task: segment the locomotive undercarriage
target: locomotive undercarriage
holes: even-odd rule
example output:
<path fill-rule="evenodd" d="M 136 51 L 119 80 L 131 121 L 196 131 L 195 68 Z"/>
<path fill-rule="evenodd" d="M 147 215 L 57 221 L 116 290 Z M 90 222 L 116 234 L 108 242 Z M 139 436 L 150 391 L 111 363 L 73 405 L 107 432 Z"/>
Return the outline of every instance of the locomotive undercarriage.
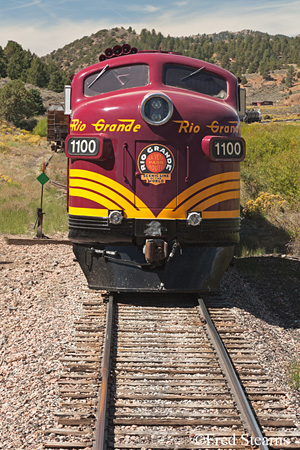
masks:
<path fill-rule="evenodd" d="M 109 225 L 106 218 L 98 218 L 70 216 L 69 221 L 70 229 L 69 236 L 73 244 L 73 250 L 87 279 L 90 289 L 104 289 L 110 291 L 123 291 L 134 292 L 138 291 L 153 292 L 212 292 L 217 290 L 221 279 L 233 256 L 234 246 L 239 240 L 240 219 L 203 220 L 199 227 L 188 227 L 185 220 L 124 220 L 122 224 L 117 226 Z"/>

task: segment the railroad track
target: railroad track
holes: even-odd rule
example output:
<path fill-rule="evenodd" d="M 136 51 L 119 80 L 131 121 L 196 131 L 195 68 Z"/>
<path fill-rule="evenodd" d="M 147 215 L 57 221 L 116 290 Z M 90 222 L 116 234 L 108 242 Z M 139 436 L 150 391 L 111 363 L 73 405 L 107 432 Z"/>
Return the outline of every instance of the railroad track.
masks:
<path fill-rule="evenodd" d="M 164 297 L 162 301 L 151 298 L 141 301 L 127 296 L 127 300 L 120 298 L 115 303 L 111 296 L 107 308 L 106 330 L 99 320 L 104 308 L 94 303 L 85 305 L 85 315 L 78 327 L 76 341 L 65 361 L 67 369 L 60 381 L 64 399 L 57 417 L 57 427 L 46 431 L 52 440 L 45 442 L 45 448 L 70 449 L 175 449 L 208 448 L 215 449 L 279 448 L 300 449 L 300 431 L 295 425 L 295 418 L 287 410 L 285 404 L 285 392 L 277 389 L 258 363 L 244 330 L 239 325 L 229 306 L 217 296 L 212 296 L 205 302 L 197 299 Z"/>

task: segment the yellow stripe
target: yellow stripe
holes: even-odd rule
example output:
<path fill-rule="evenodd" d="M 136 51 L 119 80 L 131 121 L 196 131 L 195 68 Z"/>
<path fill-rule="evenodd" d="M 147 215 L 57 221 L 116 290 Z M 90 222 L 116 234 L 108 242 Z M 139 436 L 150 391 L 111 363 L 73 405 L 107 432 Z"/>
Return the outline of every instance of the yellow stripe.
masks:
<path fill-rule="evenodd" d="M 229 211 L 203 211 L 202 216 L 203 219 L 219 219 L 232 218 L 236 218 L 240 217 L 240 210 L 231 210 Z"/>
<path fill-rule="evenodd" d="M 70 205 L 69 210 L 69 214 L 74 215 L 82 216 L 101 217 L 108 217 L 108 209 L 85 208 L 75 207 L 71 207 Z M 124 213 L 124 217 L 127 218 L 151 219 L 155 218 L 155 216 L 151 212 L 151 210 L 149 215 L 149 211 L 145 210 L 145 211 L 136 212 L 133 216 L 129 215 L 125 212 Z"/>
<path fill-rule="evenodd" d="M 178 209 L 185 211 L 187 211 L 194 207 L 194 205 L 199 203 L 200 202 L 204 199 L 213 195 L 217 194 L 221 192 L 237 190 L 239 191 L 240 185 L 240 181 L 235 181 L 237 182 L 229 182 L 217 185 L 206 189 L 198 194 L 195 195 L 191 198 L 182 204 L 182 206 Z M 202 207 L 201 206 L 202 210 L 207 209 L 203 207 Z"/>
<path fill-rule="evenodd" d="M 130 202 L 134 203 L 134 193 L 119 183 L 103 175 L 90 171 L 78 169 L 70 169 L 70 177 L 77 178 L 85 178 L 91 181 L 102 183 L 103 185 L 108 187 L 114 190 L 118 193 L 122 195 L 130 201 Z"/>
<path fill-rule="evenodd" d="M 107 197 L 116 203 L 115 209 L 121 208 L 133 214 L 136 212 L 136 208 L 132 204 L 131 205 L 125 197 L 125 199 L 117 193 L 106 187 L 107 186 L 100 185 L 91 181 L 79 179 L 70 179 L 70 186 L 74 188 L 80 188 L 89 189 L 90 191 L 94 191 L 100 195 Z"/>
<path fill-rule="evenodd" d="M 70 195 L 88 199 L 94 201 L 100 205 L 105 206 L 109 209 L 118 209 L 121 207 L 124 211 L 125 217 L 130 218 L 155 218 L 155 216 L 147 206 L 139 198 L 139 208 L 143 209 L 139 211 L 127 201 L 134 203 L 135 196 L 131 191 L 120 184 L 109 178 L 91 171 L 76 169 L 70 169 L 70 186 L 74 187 L 77 186 L 95 191 L 100 194 L 93 193 L 89 191 L 85 191 L 82 189 L 70 189 Z M 111 199 L 111 201 L 100 195 L 103 194 Z M 95 182 L 101 183 L 101 186 L 96 184 Z M 86 180 L 80 179 L 85 178 Z"/>
<path fill-rule="evenodd" d="M 204 211 L 212 206 L 213 206 L 222 202 L 228 200 L 238 199 L 240 195 L 239 191 L 234 191 L 236 192 L 230 192 L 219 194 L 201 203 L 200 205 L 196 207 L 195 211 L 199 211 L 199 207 L 201 206 L 201 210 Z"/>
<path fill-rule="evenodd" d="M 76 189 L 70 188 L 70 195 L 76 197 L 84 198 L 95 202 L 103 206 L 108 209 L 113 210 L 118 209 L 121 207 L 108 199 L 104 197 L 99 194 L 81 189 Z"/>
<path fill-rule="evenodd" d="M 193 185 L 189 188 L 182 192 L 177 198 L 177 203 L 178 205 L 184 201 L 189 197 L 194 194 L 198 191 L 203 189 L 214 184 L 220 183 L 225 181 L 234 180 L 240 180 L 240 173 L 238 172 L 227 172 L 221 174 L 215 175 L 205 179 Z"/>
<path fill-rule="evenodd" d="M 69 207 L 69 214 L 72 215 L 84 216 L 97 217 L 108 217 L 108 209 L 81 208 L 77 207 Z M 212 219 L 233 218 L 237 218 L 241 215 L 239 210 L 233 210 L 231 211 L 203 211 L 202 215 L 203 219 Z M 182 219 L 186 219 L 185 215 Z M 170 220 L 175 220 L 174 218 Z M 143 217 L 146 218 L 148 217 Z"/>
<path fill-rule="evenodd" d="M 239 217 L 239 211 L 204 211 L 212 206 L 223 201 L 239 198 L 240 178 L 240 172 L 230 172 L 212 176 L 195 184 L 180 194 L 171 201 L 157 217 L 161 219 L 186 219 L 186 212 L 191 208 L 196 211 L 202 211 L 203 218 L 214 218 Z M 136 201 L 140 209 L 138 211 L 130 202 L 134 203 L 135 199 L 134 193 L 125 187 L 113 180 L 104 176 L 90 171 L 78 169 L 70 169 L 70 195 L 83 198 L 89 199 L 110 210 L 123 208 L 125 217 L 130 218 L 138 218 L 151 219 L 156 217 L 151 210 L 136 196 Z M 70 207 L 70 214 L 79 215 L 96 216 L 107 217 L 109 212 L 105 209 L 81 208 Z M 174 212 L 174 208 L 177 203 L 182 205 Z M 97 192 L 92 192 L 84 189 L 89 189 Z M 101 183 L 101 186 L 96 183 Z"/>
<path fill-rule="evenodd" d="M 70 188 L 70 195 L 90 200 L 97 203 L 102 206 L 103 206 L 109 210 L 117 210 L 121 207 L 112 202 L 108 199 L 96 193 L 80 189 L 76 189 Z M 127 218 L 144 218 L 146 219 L 151 218 L 155 218 L 154 214 L 148 209 L 140 211 L 135 210 L 134 208 L 129 211 L 124 211 L 124 216 Z"/>
<path fill-rule="evenodd" d="M 69 214 L 72 215 L 84 216 L 103 217 L 108 217 L 108 210 L 106 209 L 83 208 L 75 207 L 69 207 Z"/>
<path fill-rule="evenodd" d="M 226 200 L 239 198 L 240 192 L 239 193 L 240 181 L 230 182 L 211 187 L 205 190 L 194 196 L 190 199 L 184 203 L 183 203 L 181 207 L 174 211 L 170 211 L 165 209 L 159 214 L 158 218 L 162 219 L 165 218 L 171 218 L 182 219 L 186 217 L 186 211 L 189 211 L 191 208 L 195 211 L 203 211 L 219 202 L 225 200 L 219 200 L 225 195 L 223 191 L 231 191 L 226 193 L 227 197 Z M 211 197 L 209 199 L 205 200 L 207 197 Z"/>

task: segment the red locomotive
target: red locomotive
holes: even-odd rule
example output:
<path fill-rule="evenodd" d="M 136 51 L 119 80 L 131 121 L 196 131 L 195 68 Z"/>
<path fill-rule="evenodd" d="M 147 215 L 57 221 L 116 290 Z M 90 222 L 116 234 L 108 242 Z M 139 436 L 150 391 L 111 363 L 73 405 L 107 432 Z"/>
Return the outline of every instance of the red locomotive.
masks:
<path fill-rule="evenodd" d="M 65 151 L 68 158 L 68 191 L 69 237 L 73 243 L 74 252 L 84 272 L 90 288 L 112 291 L 179 292 L 209 292 L 217 289 L 221 278 L 232 259 L 235 243 L 239 242 L 240 214 L 239 200 L 240 192 L 240 163 L 245 155 L 245 143 L 241 137 L 238 113 L 239 91 L 237 80 L 231 73 L 209 63 L 170 52 L 154 51 L 138 51 L 127 45 L 116 46 L 100 56 L 100 62 L 80 71 L 66 89 L 65 113 L 70 115 L 69 130 L 65 143 Z"/>

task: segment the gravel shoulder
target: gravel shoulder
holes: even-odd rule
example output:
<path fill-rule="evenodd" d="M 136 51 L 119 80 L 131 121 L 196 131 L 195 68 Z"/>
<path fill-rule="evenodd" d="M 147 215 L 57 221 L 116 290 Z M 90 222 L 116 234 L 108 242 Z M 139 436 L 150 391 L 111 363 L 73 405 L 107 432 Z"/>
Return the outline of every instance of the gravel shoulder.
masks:
<path fill-rule="evenodd" d="M 74 259 L 71 246 L 59 245 L 35 246 L 8 246 L 2 237 L 0 243 L 0 401 L 0 448 L 5 450 L 14 449 L 39 450 L 43 448 L 44 430 L 54 425 L 52 413 L 58 410 L 60 402 L 57 381 L 63 369 L 60 359 L 69 346 L 75 331 L 75 320 L 80 317 L 82 300 L 90 298 L 99 298 L 100 294 L 88 290 L 83 274 Z"/>
<path fill-rule="evenodd" d="M 2 236 L 0 242 L 0 392 L 1 399 L 0 410 L 0 448 L 7 450 L 14 449 L 39 450 L 43 449 L 44 430 L 54 425 L 53 412 L 58 410 L 60 402 L 57 381 L 63 369 L 60 359 L 69 346 L 75 331 L 75 321 L 80 317 L 82 300 L 91 299 L 99 299 L 100 293 L 88 290 L 84 276 L 74 258 L 71 246 L 60 245 L 34 246 L 19 246 L 7 245 Z M 266 256 L 264 257 L 236 259 L 236 264 L 227 271 L 222 282 L 222 292 L 234 306 L 234 311 L 248 331 L 259 359 L 261 363 L 273 377 L 276 386 L 286 390 L 290 410 L 296 414 L 299 421 L 300 395 L 291 389 L 288 382 L 288 366 L 299 353 L 300 345 L 300 260 Z"/>
<path fill-rule="evenodd" d="M 264 256 L 235 259 L 234 265 L 229 267 L 221 283 L 221 290 L 224 297 L 230 301 L 236 314 L 245 330 L 260 363 L 274 381 L 274 388 L 286 391 L 286 399 L 290 412 L 295 414 L 297 426 L 300 427 L 300 390 L 292 389 L 290 371 L 294 361 L 298 361 L 298 365 L 300 369 L 300 259 L 289 257 L 285 255 L 264 255 Z"/>

